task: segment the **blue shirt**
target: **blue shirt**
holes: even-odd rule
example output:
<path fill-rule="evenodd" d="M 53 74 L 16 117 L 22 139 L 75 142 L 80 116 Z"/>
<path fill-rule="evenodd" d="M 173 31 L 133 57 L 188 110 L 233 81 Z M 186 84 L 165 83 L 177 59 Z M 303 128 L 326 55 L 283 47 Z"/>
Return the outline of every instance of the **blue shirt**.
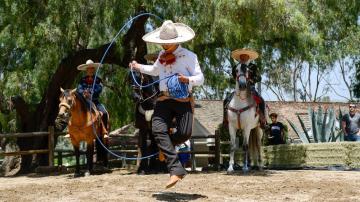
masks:
<path fill-rule="evenodd" d="M 102 92 L 102 88 L 103 88 L 102 84 L 102 80 L 98 77 L 96 79 L 95 85 L 92 93 L 91 91 L 92 89 L 95 76 L 85 76 L 83 77 L 82 77 L 79 84 L 77 88 L 77 92 L 82 95 L 83 95 L 84 91 L 88 90 L 89 92 L 93 94 L 92 97 L 93 101 L 96 102 L 99 100 L 100 93 Z"/>

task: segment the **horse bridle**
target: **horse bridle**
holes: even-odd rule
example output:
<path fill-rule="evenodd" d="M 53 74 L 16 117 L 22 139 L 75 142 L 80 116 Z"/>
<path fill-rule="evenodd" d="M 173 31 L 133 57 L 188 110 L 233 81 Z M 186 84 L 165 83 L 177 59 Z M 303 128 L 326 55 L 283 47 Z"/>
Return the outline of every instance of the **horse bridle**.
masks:
<path fill-rule="evenodd" d="M 240 67 L 243 73 L 239 73 L 237 69 L 236 72 L 236 78 L 238 81 L 239 77 L 244 76 L 247 82 L 248 80 L 248 76 L 247 78 L 246 72 L 248 71 L 247 66 L 248 65 L 244 66 L 243 65 L 242 63 Z M 239 62 L 238 66 L 240 64 Z M 244 68 L 246 69 L 243 69 Z"/>
<path fill-rule="evenodd" d="M 158 90 L 157 90 L 150 96 L 144 99 L 143 96 L 143 91 L 141 87 L 138 87 L 134 85 L 133 86 L 134 89 L 139 89 L 140 95 L 140 99 L 139 103 L 143 103 L 147 101 L 148 100 L 149 100 L 156 96 L 159 92 Z M 142 73 L 138 73 L 140 74 L 141 81 L 140 79 L 140 84 L 143 85 L 144 83 L 144 77 Z"/>
<path fill-rule="evenodd" d="M 68 91 L 64 91 L 63 94 L 63 96 L 66 101 L 66 104 L 65 102 L 61 102 L 59 105 L 59 108 L 63 106 L 64 107 L 65 107 L 68 112 L 69 110 L 68 114 L 71 115 L 70 109 L 71 109 L 74 103 L 74 99 L 73 98 L 69 99 L 66 98 L 70 97 L 70 93 Z"/>

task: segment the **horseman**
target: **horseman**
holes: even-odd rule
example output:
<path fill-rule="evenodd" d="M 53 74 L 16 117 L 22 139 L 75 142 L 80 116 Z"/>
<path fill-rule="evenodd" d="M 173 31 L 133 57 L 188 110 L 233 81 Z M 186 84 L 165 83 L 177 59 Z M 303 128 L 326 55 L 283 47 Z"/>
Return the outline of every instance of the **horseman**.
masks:
<path fill-rule="evenodd" d="M 97 77 L 95 79 L 95 74 L 96 68 L 100 66 L 100 63 L 95 63 L 91 60 L 87 60 L 86 63 L 78 66 L 77 69 L 81 71 L 86 71 L 86 75 L 85 76 L 81 78 L 80 82 L 77 88 L 77 92 L 81 95 L 88 101 L 90 105 L 91 101 L 101 113 L 102 115 L 102 120 L 104 125 L 107 130 L 109 130 L 108 124 L 109 116 L 109 115 L 106 109 L 103 104 L 100 103 L 99 98 L 100 95 L 102 91 L 103 87 L 101 78 Z M 94 80 L 95 80 L 95 84 L 93 89 L 93 87 Z M 91 98 L 91 94 L 92 96 L 92 100 L 90 100 Z"/>
<path fill-rule="evenodd" d="M 236 79 L 236 66 L 240 64 L 242 68 L 247 69 L 247 81 L 250 86 L 250 89 L 253 97 L 259 108 L 260 122 L 261 127 L 264 128 L 266 124 L 265 109 L 265 104 L 264 100 L 261 96 L 256 90 L 255 84 L 261 81 L 261 76 L 257 65 L 253 63 L 250 62 L 254 60 L 259 56 L 257 52 L 253 50 L 242 48 L 244 49 L 239 49 L 232 51 L 231 57 L 239 62 L 239 64 L 235 65 L 232 69 L 232 73 L 233 79 Z M 223 123 L 227 125 L 227 109 L 230 102 L 235 92 L 230 93 L 232 94 L 228 94 L 224 101 L 223 105 L 224 109 L 224 118 Z"/>
<path fill-rule="evenodd" d="M 196 54 L 182 47 L 181 43 L 189 41 L 194 38 L 195 34 L 193 30 L 185 24 L 177 23 L 168 20 L 163 23 L 161 27 L 143 36 L 144 41 L 161 45 L 164 50 L 160 52 L 159 57 L 153 65 L 146 65 L 138 64 L 135 60 L 128 65 L 133 69 L 143 73 L 155 76 L 159 76 L 160 80 L 160 95 L 156 103 L 155 109 L 152 121 L 152 130 L 159 147 L 166 157 L 166 161 L 170 175 L 170 181 L 167 183 L 166 188 L 172 187 L 186 175 L 186 171 L 180 161 L 174 146 L 183 143 L 191 137 L 193 120 L 193 99 L 191 95 L 191 91 L 193 86 L 203 85 L 204 77 L 199 65 Z M 185 94 L 181 89 L 181 94 L 177 93 L 172 93 L 175 87 L 171 88 L 172 81 L 178 81 L 178 86 L 182 88 L 187 86 Z M 176 119 L 176 132 L 170 135 L 169 130 L 174 116 Z"/>

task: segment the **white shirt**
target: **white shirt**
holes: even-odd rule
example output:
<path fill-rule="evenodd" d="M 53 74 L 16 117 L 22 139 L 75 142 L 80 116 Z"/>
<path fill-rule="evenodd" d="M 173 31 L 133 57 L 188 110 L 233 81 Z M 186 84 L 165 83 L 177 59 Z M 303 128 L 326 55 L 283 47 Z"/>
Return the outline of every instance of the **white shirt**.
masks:
<path fill-rule="evenodd" d="M 141 65 L 140 70 L 142 73 L 154 76 L 159 76 L 159 79 L 162 79 L 168 76 L 172 75 L 176 73 L 180 73 L 189 78 L 189 84 L 188 88 L 191 93 L 192 86 L 198 86 L 202 85 L 204 81 L 204 77 L 199 65 L 196 54 L 184 48 L 179 45 L 177 49 L 172 53 L 176 56 L 176 60 L 173 64 L 167 65 L 160 64 L 159 57 L 153 65 Z M 169 91 L 166 84 L 168 79 L 160 80 L 160 91 Z M 163 51 L 158 54 L 160 55 L 165 52 Z"/>

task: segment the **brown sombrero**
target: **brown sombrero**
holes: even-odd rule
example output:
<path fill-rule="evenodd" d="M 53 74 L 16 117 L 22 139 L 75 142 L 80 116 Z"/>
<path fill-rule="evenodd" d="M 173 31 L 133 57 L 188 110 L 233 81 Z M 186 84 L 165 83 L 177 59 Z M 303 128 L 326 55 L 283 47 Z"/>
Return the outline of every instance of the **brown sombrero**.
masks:
<path fill-rule="evenodd" d="M 247 55 L 249 56 L 249 60 L 256 60 L 254 59 L 258 58 L 259 54 L 255 51 L 250 49 L 242 48 L 244 49 L 237 49 L 233 51 L 232 50 L 231 57 L 234 59 L 238 61 L 240 60 L 240 55 Z"/>

